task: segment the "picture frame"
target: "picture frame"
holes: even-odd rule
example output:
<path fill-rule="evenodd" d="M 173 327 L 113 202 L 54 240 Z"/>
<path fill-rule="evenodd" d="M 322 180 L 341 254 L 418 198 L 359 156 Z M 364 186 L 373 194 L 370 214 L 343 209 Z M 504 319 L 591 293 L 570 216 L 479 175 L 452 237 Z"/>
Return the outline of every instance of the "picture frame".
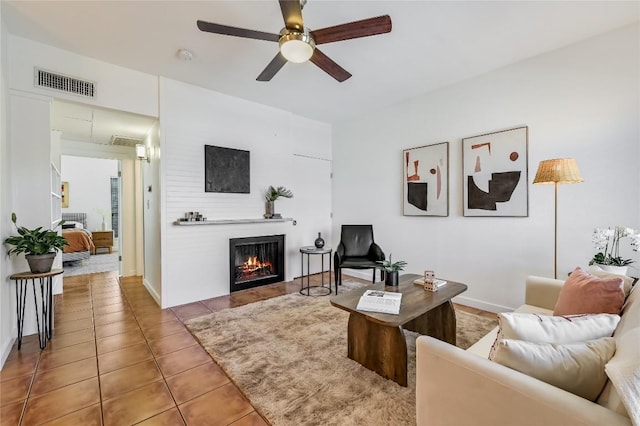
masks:
<path fill-rule="evenodd" d="M 205 167 L 205 192 L 226 193 L 233 193 L 250 194 L 250 151 L 236 149 L 216 146 L 204 145 Z"/>
<path fill-rule="evenodd" d="M 62 182 L 61 185 L 61 207 L 64 208 L 68 208 L 69 206 L 69 182 Z"/>
<path fill-rule="evenodd" d="M 442 142 L 403 150 L 403 216 L 449 216 L 449 142 Z"/>
<path fill-rule="evenodd" d="M 524 126 L 488 133 L 462 139 L 463 181 L 463 215 L 469 217 L 528 217 L 528 126 Z"/>

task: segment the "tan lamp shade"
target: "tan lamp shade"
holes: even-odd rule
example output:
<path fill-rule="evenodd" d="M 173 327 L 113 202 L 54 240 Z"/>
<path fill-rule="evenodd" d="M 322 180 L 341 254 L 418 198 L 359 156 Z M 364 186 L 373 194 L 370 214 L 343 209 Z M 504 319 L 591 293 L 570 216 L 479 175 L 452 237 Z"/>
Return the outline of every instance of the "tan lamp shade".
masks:
<path fill-rule="evenodd" d="M 541 161 L 539 164 L 537 172 L 533 182 L 535 184 L 569 183 L 575 183 L 584 182 L 575 159 L 571 158 L 560 158 Z"/>

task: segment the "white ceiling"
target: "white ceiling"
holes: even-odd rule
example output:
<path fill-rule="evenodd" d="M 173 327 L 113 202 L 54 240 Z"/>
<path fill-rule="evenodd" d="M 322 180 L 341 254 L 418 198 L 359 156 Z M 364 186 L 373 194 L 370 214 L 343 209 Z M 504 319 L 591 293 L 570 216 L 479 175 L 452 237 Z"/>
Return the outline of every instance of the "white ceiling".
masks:
<path fill-rule="evenodd" d="M 201 32 L 196 27 L 196 19 L 239 27 L 276 33 L 284 26 L 277 0 L 247 1 L 221 1 L 2 1 L 2 15 L 9 32 L 87 56 L 152 74 L 165 76 L 330 123 L 334 123 L 456 82 L 638 21 L 640 17 L 640 2 L 636 1 L 347 1 L 309 0 L 303 11 L 305 25 L 312 30 L 389 13 L 393 24 L 392 33 L 322 45 L 321 50 L 354 76 L 340 84 L 311 63 L 288 64 L 269 82 L 257 82 L 256 77 L 277 53 L 277 43 Z M 195 53 L 193 61 L 181 61 L 175 53 L 183 47 Z"/>
<path fill-rule="evenodd" d="M 52 109 L 52 129 L 62 131 L 64 139 L 103 144 L 113 144 L 113 137 L 143 140 L 157 120 L 153 117 L 138 115 L 126 112 L 89 106 L 65 101 L 55 100 Z"/>

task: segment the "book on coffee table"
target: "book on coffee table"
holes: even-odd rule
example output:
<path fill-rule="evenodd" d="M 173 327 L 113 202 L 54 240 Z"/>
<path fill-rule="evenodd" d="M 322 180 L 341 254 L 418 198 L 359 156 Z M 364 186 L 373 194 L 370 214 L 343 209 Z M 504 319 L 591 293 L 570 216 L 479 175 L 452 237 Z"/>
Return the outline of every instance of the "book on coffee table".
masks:
<path fill-rule="evenodd" d="M 438 288 L 444 286 L 447 282 L 446 280 L 436 279 L 438 278 L 433 278 L 430 280 L 431 284 L 434 288 Z M 413 281 L 413 283 L 417 285 L 424 286 L 425 282 L 424 278 L 418 278 Z"/>
<path fill-rule="evenodd" d="M 389 292 L 378 290 L 367 290 L 360 298 L 356 309 L 363 311 L 385 313 L 398 315 L 400 311 L 401 300 L 402 298 L 402 293 Z"/>

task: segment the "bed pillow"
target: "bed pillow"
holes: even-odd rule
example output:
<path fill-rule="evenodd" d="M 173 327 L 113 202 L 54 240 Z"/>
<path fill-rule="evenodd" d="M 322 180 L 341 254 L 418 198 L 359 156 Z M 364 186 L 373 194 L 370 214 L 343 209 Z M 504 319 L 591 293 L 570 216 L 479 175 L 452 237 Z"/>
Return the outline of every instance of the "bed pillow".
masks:
<path fill-rule="evenodd" d="M 62 229 L 69 229 L 74 228 L 79 229 L 83 229 L 84 227 L 82 223 L 75 221 L 65 221 L 62 225 Z"/>
<path fill-rule="evenodd" d="M 588 273 L 577 267 L 571 274 L 563 286 L 559 294 L 557 302 L 554 308 L 554 315 L 567 315 L 597 313 L 601 313 L 620 314 L 624 302 L 625 296 L 623 288 L 623 280 L 620 278 L 599 278 Z"/>
<path fill-rule="evenodd" d="M 599 314 L 564 316 L 555 316 L 526 313 L 510 313 L 498 313 L 498 319 L 499 331 L 488 359 L 493 359 L 497 343 L 503 339 L 513 339 L 536 343 L 558 343 L 562 344 L 580 342 L 606 337 L 611 337 L 617 326 L 621 317 L 614 314 Z"/>
<path fill-rule="evenodd" d="M 493 361 L 592 401 L 596 399 L 606 384 L 607 378 L 605 371 L 605 365 L 615 353 L 615 340 L 609 336 L 603 338 L 580 343 L 561 344 L 549 343 L 534 343 L 510 339 L 503 339 L 498 343 Z"/>

